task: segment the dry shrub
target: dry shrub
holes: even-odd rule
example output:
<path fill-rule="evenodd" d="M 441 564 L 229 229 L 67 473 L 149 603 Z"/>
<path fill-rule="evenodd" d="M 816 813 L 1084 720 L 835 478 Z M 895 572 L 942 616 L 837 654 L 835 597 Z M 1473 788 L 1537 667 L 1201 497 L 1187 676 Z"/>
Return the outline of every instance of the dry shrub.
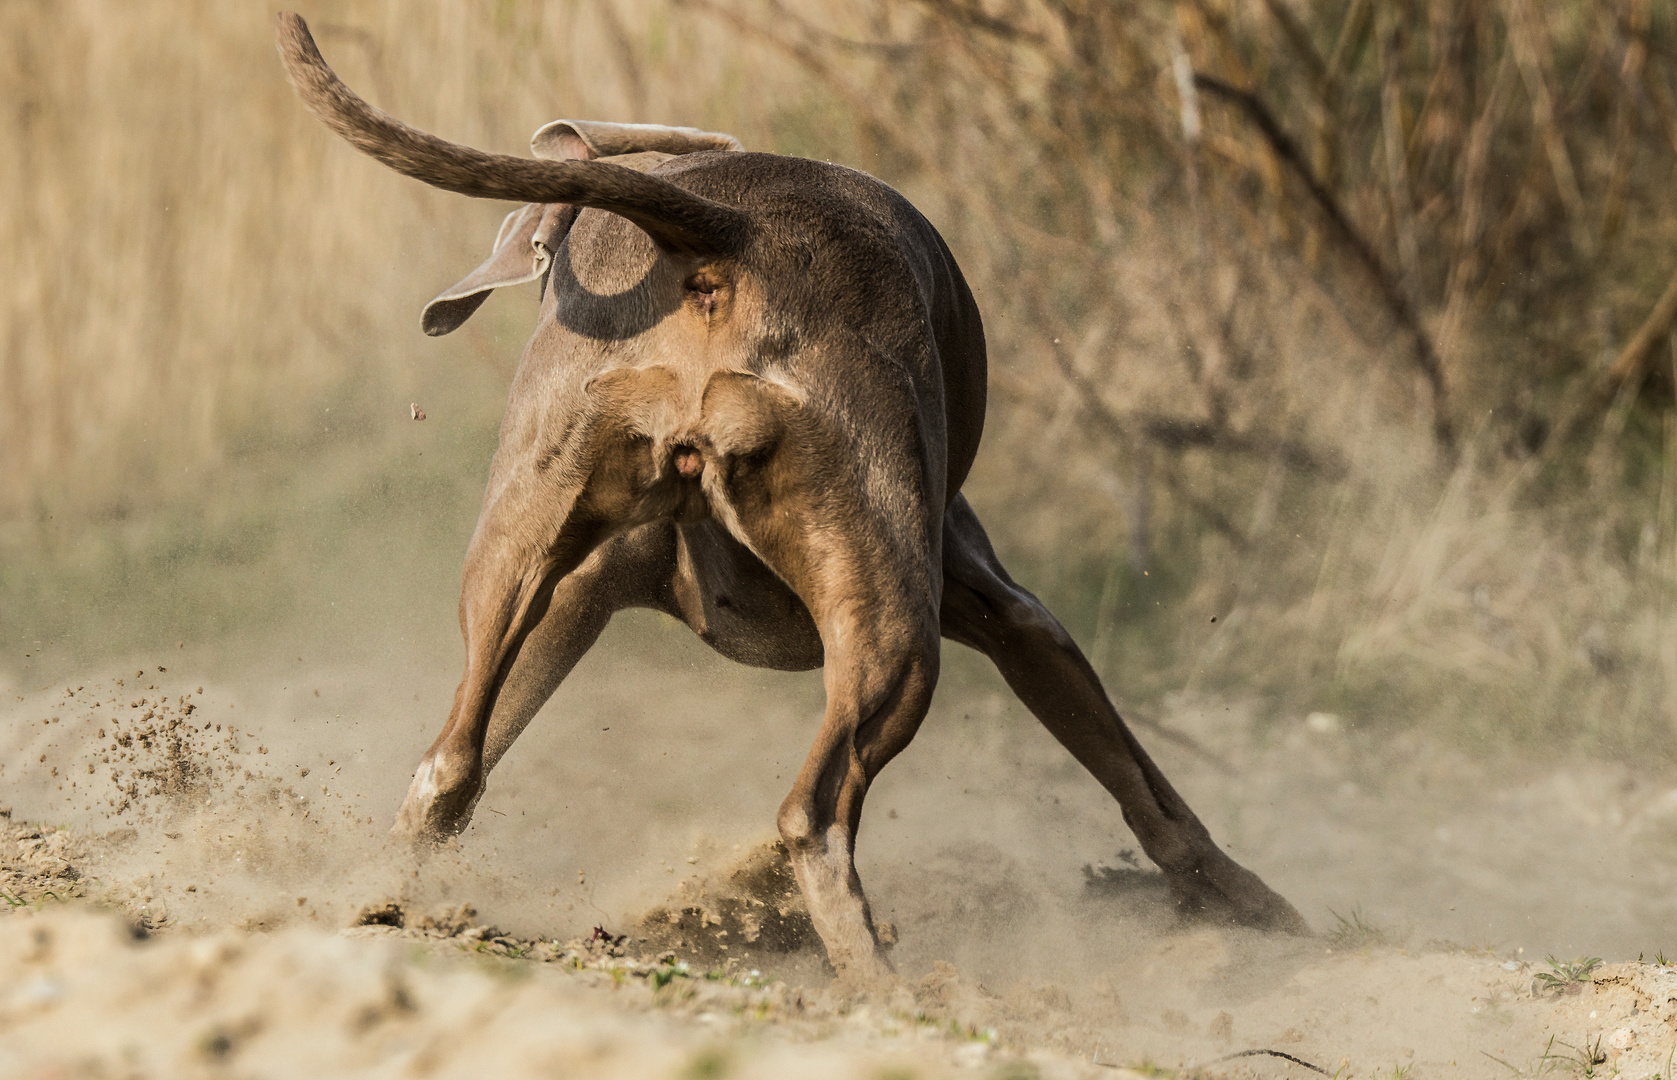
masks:
<path fill-rule="evenodd" d="M 1179 689 L 1271 694 L 1280 712 L 1333 706 L 1360 723 L 1431 721 L 1475 735 L 1556 735 L 1626 752 L 1667 746 L 1677 713 L 1677 533 L 1667 290 L 1676 290 L 1677 47 L 1670 12 L 1637 0 L 1143 2 L 929 0 L 827 8 L 696 0 L 730 24 L 800 60 L 864 121 L 869 157 L 928 208 L 961 255 L 987 313 L 997 405 L 972 491 L 1010 551 L 1084 632 L 1120 692 L 1144 698 Z"/>

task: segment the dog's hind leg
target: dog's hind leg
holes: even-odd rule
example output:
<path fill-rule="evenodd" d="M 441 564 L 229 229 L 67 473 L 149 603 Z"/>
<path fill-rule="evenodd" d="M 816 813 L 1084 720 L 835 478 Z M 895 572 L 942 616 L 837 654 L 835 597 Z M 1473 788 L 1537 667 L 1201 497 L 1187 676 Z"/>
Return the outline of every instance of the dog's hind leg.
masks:
<path fill-rule="evenodd" d="M 1225 854 L 1139 744 L 1109 700 L 1095 672 L 1062 625 L 1033 595 L 1012 581 L 997 558 L 978 519 L 963 497 L 957 497 L 946 514 L 943 553 L 942 634 L 989 656 L 1018 697 L 1119 802 L 1125 819 L 1149 857 L 1162 869 L 1182 908 L 1252 926 L 1304 934 L 1308 928 L 1293 906 Z"/>
<path fill-rule="evenodd" d="M 813 922 L 836 972 L 844 981 L 870 985 L 892 977 L 853 858 L 864 798 L 875 776 L 910 742 L 926 714 L 938 676 L 940 655 L 934 596 L 925 575 L 877 561 L 858 529 L 814 526 L 806 517 L 796 529 L 754 532 L 772 567 L 783 569 L 813 618 L 822 646 L 826 708 L 815 742 L 777 816 L 777 825 Z M 781 507 L 783 515 L 797 519 L 799 508 Z"/>
<path fill-rule="evenodd" d="M 788 586 L 803 603 L 819 637 L 827 701 L 823 720 L 812 748 L 776 818 L 814 925 L 841 980 L 875 984 L 892 978 L 853 859 L 865 792 L 883 767 L 911 741 L 927 711 L 939 671 L 937 547 L 941 490 L 923 491 L 913 459 L 888 443 L 871 444 L 865 457 L 773 387 L 751 377 L 726 374 L 713 377 L 706 392 L 704 416 L 717 456 L 706 464 L 707 493 L 717 518 Z M 850 473 L 830 463 L 860 460 L 867 463 Z M 804 628 L 790 621 L 787 636 L 802 634 Z"/>
<path fill-rule="evenodd" d="M 866 791 L 881 769 L 911 741 L 926 713 L 938 675 L 939 656 L 934 619 L 928 618 L 886 625 L 869 611 L 871 598 L 862 597 L 820 622 L 826 649 L 824 677 L 828 705 L 814 744 L 776 819 L 816 929 L 840 978 L 864 984 L 891 978 L 892 970 L 881 945 L 854 862 L 854 848 Z"/>

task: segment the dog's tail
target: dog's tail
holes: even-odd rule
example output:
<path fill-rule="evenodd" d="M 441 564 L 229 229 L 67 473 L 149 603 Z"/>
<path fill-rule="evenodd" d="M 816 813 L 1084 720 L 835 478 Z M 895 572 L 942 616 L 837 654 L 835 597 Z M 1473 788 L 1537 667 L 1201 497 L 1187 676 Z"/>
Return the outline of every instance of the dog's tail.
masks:
<path fill-rule="evenodd" d="M 277 44 L 293 87 L 312 112 L 325 124 L 357 148 L 399 172 L 439 188 L 474 197 L 536 203 L 566 203 L 603 209 L 623 216 L 645 231 L 661 249 L 671 253 L 707 259 L 736 254 L 744 244 L 750 221 L 742 210 L 695 195 L 665 180 L 631 169 L 602 162 L 538 160 L 487 153 L 449 142 L 406 125 L 371 106 L 347 87 L 324 61 L 302 17 L 284 11 L 277 16 Z"/>

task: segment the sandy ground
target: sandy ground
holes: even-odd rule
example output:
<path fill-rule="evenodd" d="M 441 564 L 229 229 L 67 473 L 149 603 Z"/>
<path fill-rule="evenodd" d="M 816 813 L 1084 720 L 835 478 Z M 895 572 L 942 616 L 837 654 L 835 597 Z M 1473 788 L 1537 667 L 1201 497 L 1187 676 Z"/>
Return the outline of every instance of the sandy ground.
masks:
<path fill-rule="evenodd" d="M 666 959 L 628 959 L 593 943 L 487 943 L 472 926 L 463 938 L 405 936 L 389 927 L 332 933 L 302 926 L 271 933 L 159 934 L 137 939 L 129 922 L 69 906 L 28 910 L 0 923 L 0 1074 L 11 1076 L 336 1076 L 935 1077 L 983 1072 L 992 1077 L 1157 1076 L 1175 1071 L 1148 1057 L 1126 1067 L 1102 1058 L 1134 1052 L 1125 1030 L 1160 1028 L 1202 1057 L 1175 1067 L 1193 1075 L 1302 1074 L 1311 1055 L 1336 1075 L 1575 1074 L 1669 1076 L 1673 1025 L 1677 1023 L 1677 969 L 1637 963 L 1607 966 L 1571 988 L 1532 991 L 1528 970 L 1488 957 L 1377 951 L 1321 962 L 1285 962 L 1241 1009 L 1243 1021 L 1222 1010 L 1200 1031 L 1192 1017 L 1167 1011 L 1152 1023 L 1130 1020 L 1109 987 L 1107 1009 L 1077 1009 L 1062 987 L 995 995 L 946 967 L 871 1001 L 742 974 L 703 974 Z M 1154 961 L 1190 964 L 1231 959 L 1229 945 L 1200 935 L 1152 953 Z M 1270 1035 L 1261 1055 L 1234 1056 L 1282 1010 L 1297 1022 Z M 1377 1064 L 1370 1026 L 1415 1042 Z M 1085 1055 L 1066 1045 L 1102 1034 L 1113 1043 Z M 1338 1059 L 1319 1055 L 1334 1043 L 1346 1050 Z M 1068 1029 L 1090 1021 L 1105 1032 Z"/>
<path fill-rule="evenodd" d="M 1478 759 L 1418 740 L 1370 738 L 1327 716 L 1256 725 L 1235 703 L 1180 699 L 1158 717 L 1210 753 L 1193 753 L 1145 728 L 1139 733 L 1221 841 L 1298 905 L 1322 936 L 1282 939 L 1177 921 L 1110 801 L 976 662 L 951 648 L 939 701 L 918 742 L 886 771 L 870 797 L 858 864 L 880 917 L 894 924 L 900 988 L 860 999 L 836 988 L 764 841 L 820 711 L 819 679 L 733 669 L 646 619 L 611 631 L 504 763 L 459 847 L 420 862 L 384 844 L 384 830 L 448 697 L 454 672 L 440 665 L 176 656 L 9 691 L 0 710 L 0 890 L 0 1076 L 671 1075 L 1111 1075 L 1114 1069 L 1305 1077 L 1305 1062 L 1341 1076 L 1662 1075 L 1677 1044 L 1677 970 L 1652 962 L 1677 949 L 1677 788 L 1622 765 Z M 1574 982 L 1546 961 L 1606 957 Z"/>

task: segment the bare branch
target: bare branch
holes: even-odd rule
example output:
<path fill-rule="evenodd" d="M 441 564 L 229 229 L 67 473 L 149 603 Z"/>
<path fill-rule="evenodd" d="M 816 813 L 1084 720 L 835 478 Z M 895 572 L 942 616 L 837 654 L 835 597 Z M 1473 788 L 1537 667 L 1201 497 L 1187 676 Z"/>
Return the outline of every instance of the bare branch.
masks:
<path fill-rule="evenodd" d="M 1583 198 L 1557 118 L 1549 82 L 1539 51 L 1540 28 L 1527 0 L 1509 0 L 1510 43 L 1532 105 L 1534 125 L 1540 135 L 1562 205 L 1566 212 L 1574 246 L 1579 254 L 1588 257 L 1593 253 L 1593 241 L 1588 228 Z"/>
<path fill-rule="evenodd" d="M 1265 0 L 1265 5 L 1280 27 L 1289 44 L 1306 68 L 1313 86 L 1320 88 L 1326 83 L 1328 69 L 1326 63 L 1310 38 L 1309 32 L 1283 0 Z"/>
<path fill-rule="evenodd" d="M 1410 336 L 1415 363 L 1426 378 L 1433 397 L 1434 439 L 1450 458 L 1454 456 L 1456 439 L 1446 404 L 1447 393 L 1442 363 L 1405 292 L 1371 245 L 1353 225 L 1334 195 L 1321 184 L 1289 135 L 1281 127 L 1264 103 L 1255 94 L 1232 86 L 1212 76 L 1196 72 L 1195 83 L 1200 88 L 1239 106 L 1265 137 L 1275 154 L 1296 174 L 1340 240 L 1369 274 L 1391 315 Z"/>
<path fill-rule="evenodd" d="M 1632 339 L 1627 343 L 1601 381 L 1598 391 L 1601 400 L 1610 400 L 1624 388 L 1631 387 L 1642 378 L 1649 360 L 1658 344 L 1665 339 L 1677 323 L 1677 273 L 1674 273 L 1665 290 Z"/>
<path fill-rule="evenodd" d="M 1262 432 L 1239 432 L 1211 422 L 1153 414 L 1142 414 L 1137 417 L 1140 428 L 1155 443 L 1171 449 L 1201 448 L 1273 458 L 1298 471 L 1323 474 L 1331 479 L 1341 479 L 1349 472 L 1346 466 L 1334 453 L 1323 454 L 1300 442 Z"/>
<path fill-rule="evenodd" d="M 1027 41 L 1037 45 L 1046 44 L 1047 39 L 1040 33 L 1019 27 L 1003 19 L 984 12 L 979 5 L 971 0 L 922 0 L 926 5 L 952 21 L 970 28 L 980 30 L 1008 41 Z"/>

